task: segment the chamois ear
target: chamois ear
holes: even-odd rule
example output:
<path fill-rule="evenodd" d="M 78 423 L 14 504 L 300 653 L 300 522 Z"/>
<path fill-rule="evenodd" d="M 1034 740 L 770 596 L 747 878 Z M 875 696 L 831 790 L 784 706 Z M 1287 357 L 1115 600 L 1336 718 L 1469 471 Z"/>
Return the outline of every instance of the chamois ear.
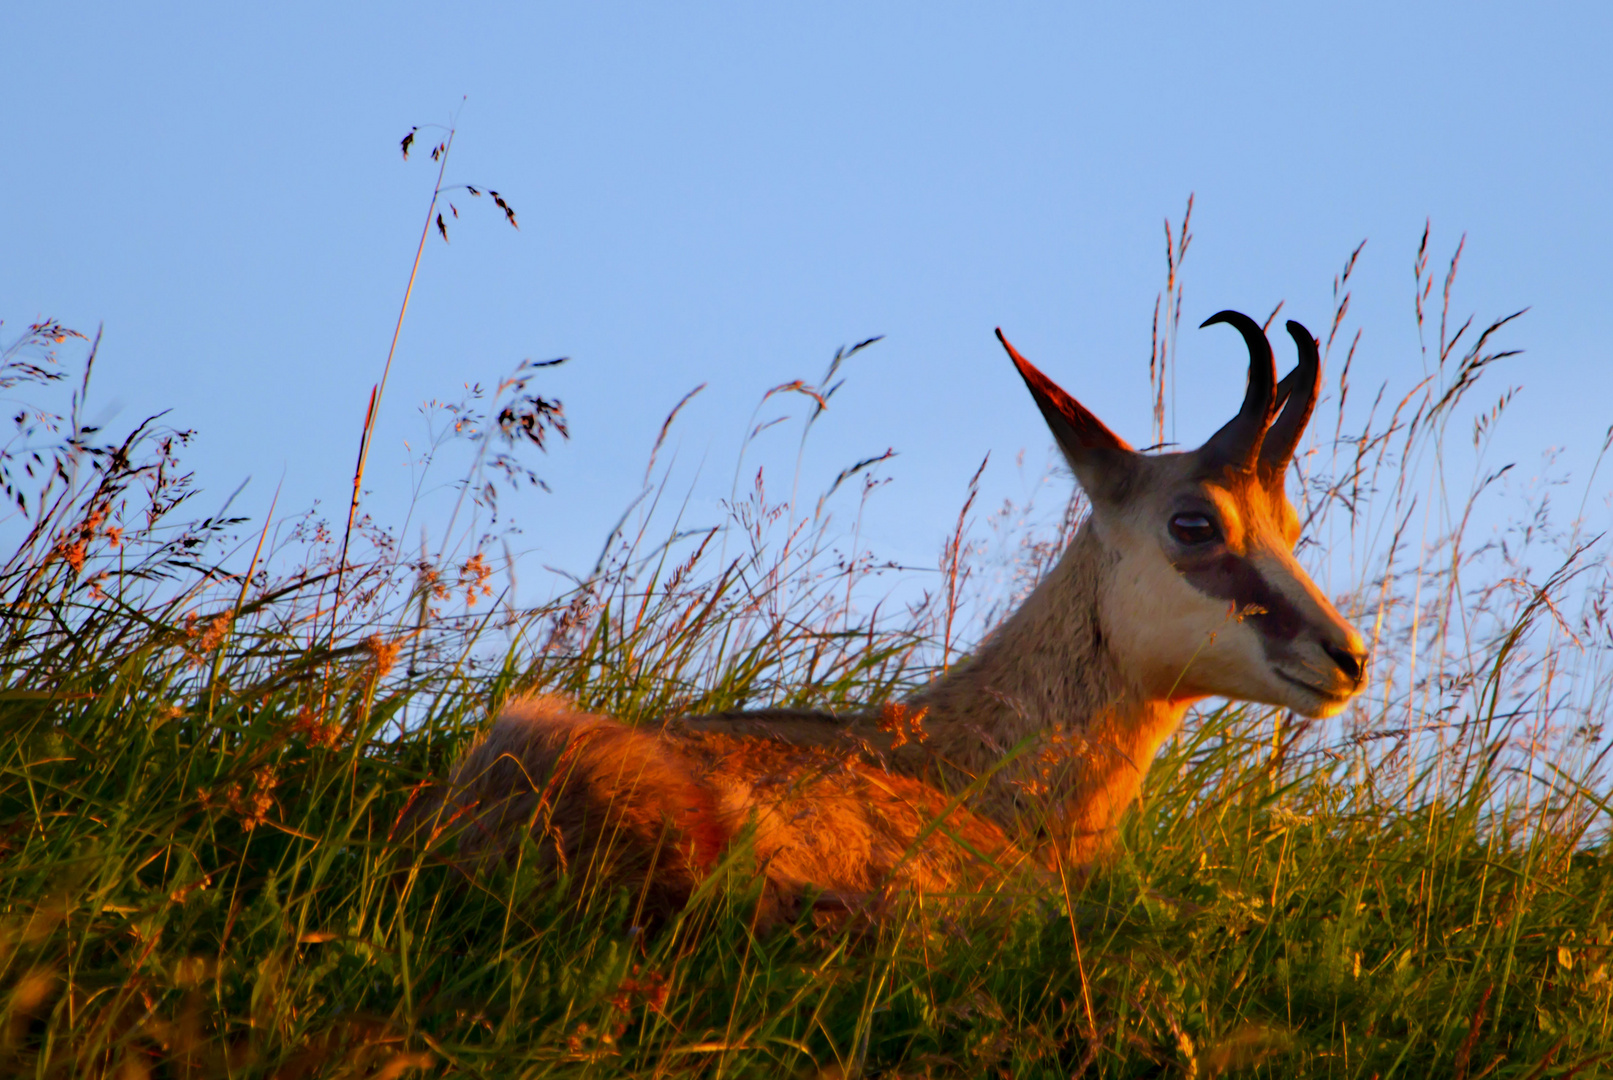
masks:
<path fill-rule="evenodd" d="M 1115 501 L 1123 492 L 1134 461 L 1138 456 L 1129 443 L 1114 433 L 1093 414 L 1021 355 L 998 328 L 996 335 L 1024 380 L 1066 460 L 1089 497 L 1096 500 Z"/>

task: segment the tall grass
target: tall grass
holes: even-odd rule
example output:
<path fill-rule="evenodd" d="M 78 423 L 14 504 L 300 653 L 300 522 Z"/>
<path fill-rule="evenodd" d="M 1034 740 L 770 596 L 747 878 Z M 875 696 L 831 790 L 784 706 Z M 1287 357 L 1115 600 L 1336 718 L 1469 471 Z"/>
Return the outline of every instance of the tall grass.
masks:
<path fill-rule="evenodd" d="M 1353 387 L 1352 255 L 1335 282 L 1336 314 L 1324 337 L 1329 389 L 1296 466 L 1307 558 L 1374 643 L 1373 688 L 1342 720 L 1322 724 L 1252 706 L 1201 709 L 1156 763 L 1113 863 L 1086 878 L 960 908 L 912 896 L 873 921 L 807 913 L 785 930 L 758 936 L 743 851 L 670 923 L 646 930 L 638 897 L 571 867 L 556 881 L 522 861 L 469 881 L 402 848 L 392 834 L 412 797 L 513 693 L 553 690 L 632 722 L 742 705 L 863 705 L 904 693 L 981 636 L 1056 556 L 1082 505 L 1008 506 L 975 528 L 972 485 L 952 536 L 937 539 L 942 574 L 911 602 L 878 604 L 893 570 L 861 545 L 860 523 L 882 460 L 856 462 L 831 485 L 861 499 L 847 528 L 790 476 L 784 497 L 742 456 L 721 528 L 686 530 L 657 461 L 592 572 L 537 608 L 518 608 L 502 593 L 484 512 L 560 415 L 531 368 L 451 412 L 450 436 L 477 441 L 466 511 L 415 556 L 357 513 L 351 538 L 307 517 L 253 527 L 227 513 L 193 518 L 182 433 L 150 421 L 113 440 L 81 421 L 90 364 L 62 415 L 30 409 L 0 459 L 20 541 L 0 572 L 0 1067 L 15 1075 L 212 1076 L 590 1075 L 1546 1077 L 1613 1070 L 1603 714 L 1609 698 L 1606 549 L 1539 492 L 1514 498 L 1482 453 L 1510 398 L 1473 396 L 1504 357 L 1511 315 L 1479 328 L 1451 317 L 1460 250 L 1435 274 L 1426 232 L 1417 256 L 1415 314 L 1426 335 L 1423 376 L 1411 386 Z M 19 393 L 57 379 L 69 331 L 45 322 L 7 344 L 0 380 Z M 1174 236 L 1154 369 L 1161 440 L 1188 221 Z M 773 388 L 804 405 L 802 439 L 843 376 L 844 351 L 823 378 Z M 1512 524 L 1481 544 L 1470 523 L 1511 505 Z"/>

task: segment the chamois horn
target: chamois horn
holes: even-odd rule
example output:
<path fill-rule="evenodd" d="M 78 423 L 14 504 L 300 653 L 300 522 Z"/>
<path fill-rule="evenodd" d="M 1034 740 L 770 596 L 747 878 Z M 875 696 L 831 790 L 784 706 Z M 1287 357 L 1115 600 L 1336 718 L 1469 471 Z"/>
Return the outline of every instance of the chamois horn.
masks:
<path fill-rule="evenodd" d="M 1255 470 L 1264 436 L 1272 417 L 1276 377 L 1272 349 L 1260 326 L 1244 313 L 1224 309 L 1206 320 L 1200 328 L 1219 323 L 1231 324 L 1243 336 L 1249 352 L 1250 360 L 1246 395 L 1239 412 L 1200 448 L 1199 453 L 1212 461 L 1247 472 Z"/>
<path fill-rule="evenodd" d="M 1320 357 L 1317 342 L 1307 329 L 1297 321 L 1289 320 L 1285 326 L 1298 349 L 1298 364 L 1277 386 L 1275 397 L 1279 413 L 1264 436 L 1259 453 L 1259 469 L 1262 481 L 1268 486 L 1281 486 L 1286 470 L 1315 406 L 1319 384 Z"/>

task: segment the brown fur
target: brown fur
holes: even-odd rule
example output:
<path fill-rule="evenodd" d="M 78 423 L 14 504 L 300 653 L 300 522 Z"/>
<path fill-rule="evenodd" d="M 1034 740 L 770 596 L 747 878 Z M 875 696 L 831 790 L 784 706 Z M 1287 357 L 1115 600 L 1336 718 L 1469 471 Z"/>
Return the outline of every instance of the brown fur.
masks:
<path fill-rule="evenodd" d="M 992 879 L 1023 858 L 998 826 L 961 808 L 937 789 L 848 753 L 780 740 L 707 732 L 651 731 L 579 711 L 563 698 L 543 695 L 507 705 L 488 735 L 459 762 L 438 798 L 427 800 L 410 819 L 409 830 L 428 840 L 451 836 L 460 856 L 471 862 L 512 856 L 526 834 L 535 839 L 544 866 L 611 881 L 646 885 L 656 908 L 676 907 L 721 860 L 734 840 L 745 833 L 768 886 L 764 904 L 769 914 L 785 910 L 805 891 L 819 890 L 840 897 L 866 897 L 893 886 L 940 893 Z"/>
<path fill-rule="evenodd" d="M 1174 733 L 1190 703 L 1210 695 L 1268 703 L 1317 717 L 1337 712 L 1364 685 L 1364 645 L 1292 558 L 1299 525 L 1280 481 L 1315 394 L 1315 343 L 1296 322 L 1288 325 L 1301 350 L 1301 365 L 1284 385 L 1289 401 L 1279 455 L 1258 456 L 1273 411 L 1270 347 L 1250 319 L 1225 313 L 1251 344 L 1251 390 L 1238 417 L 1197 452 L 1139 455 L 1007 345 L 1093 507 L 1054 569 L 974 654 L 906 701 L 898 715 L 778 710 L 686 717 L 653 731 L 578 712 L 557 698 L 527 699 L 505 708 L 487 737 L 458 764 L 441 798 L 426 803 L 414 818 L 458 829 L 460 851 L 474 857 L 509 854 L 529 831 L 550 861 L 645 884 L 674 905 L 748 832 L 773 905 L 814 889 L 845 894 L 872 894 L 892 885 L 941 892 L 977 885 L 1036 851 L 1040 861 L 1085 863 L 1103 853 L 1161 744 Z M 1214 524 L 1213 542 L 1194 539 L 1176 526 L 1183 517 Z"/>

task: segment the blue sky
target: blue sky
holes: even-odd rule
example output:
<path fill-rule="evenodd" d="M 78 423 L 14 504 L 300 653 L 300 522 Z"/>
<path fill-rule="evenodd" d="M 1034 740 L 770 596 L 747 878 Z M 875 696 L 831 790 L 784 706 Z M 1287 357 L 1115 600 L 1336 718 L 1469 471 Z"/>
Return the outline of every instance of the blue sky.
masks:
<path fill-rule="evenodd" d="M 283 475 L 280 511 L 342 504 L 368 388 L 379 375 L 434 174 L 427 160 L 401 161 L 396 142 L 412 125 L 460 119 L 449 179 L 498 187 L 520 212 L 520 232 L 502 226 L 491 206 L 465 204 L 449 245 L 428 246 L 373 452 L 368 506 L 382 522 L 401 523 L 411 491 L 405 440 L 420 446 L 420 403 L 499 376 L 523 358 L 573 357 L 536 385 L 564 400 L 575 437 L 540 466 L 554 489 L 511 506 L 533 560 L 582 571 L 638 486 L 661 417 L 693 385 L 710 385 L 687 409 L 671 443 L 695 490 L 692 513 L 714 515 L 755 402 L 770 385 L 818 375 L 837 345 L 881 333 L 815 433 L 803 486 L 814 490 L 856 458 L 897 449 L 870 537 L 886 554 L 931 562 L 977 463 L 991 450 L 988 495 L 1018 490 L 1013 454 L 1040 462 L 1049 440 L 991 335 L 999 323 L 1028 355 L 1134 442 L 1147 442 L 1149 325 L 1164 271 L 1162 222 L 1197 194 L 1183 324 L 1229 306 L 1326 325 L 1334 273 L 1365 238 L 1353 309 L 1364 329 L 1359 379 L 1405 387 L 1422 370 L 1412 312 L 1411 262 L 1425 219 L 1432 218 L 1436 261 L 1468 234 L 1456 308 L 1485 319 L 1530 306 L 1505 343 L 1528 350 L 1497 380 L 1524 387 L 1495 455 L 1531 468 L 1554 446 L 1565 471 L 1586 469 L 1613 414 L 1610 344 L 1613 8 L 1603 4 L 1107 5 L 1042 4 L 584 5 L 84 5 L 15 6 L 3 17 L 9 52 L 0 117 L 0 315 L 11 331 L 44 314 L 105 335 L 91 411 L 122 424 L 163 408 L 201 435 L 190 460 L 218 500 L 251 475 L 241 506 L 260 516 Z M 1178 437 L 1195 443 L 1232 414 L 1243 380 L 1237 336 L 1223 329 L 1182 334 Z M 776 459 L 791 461 L 795 434 L 777 433 Z"/>

